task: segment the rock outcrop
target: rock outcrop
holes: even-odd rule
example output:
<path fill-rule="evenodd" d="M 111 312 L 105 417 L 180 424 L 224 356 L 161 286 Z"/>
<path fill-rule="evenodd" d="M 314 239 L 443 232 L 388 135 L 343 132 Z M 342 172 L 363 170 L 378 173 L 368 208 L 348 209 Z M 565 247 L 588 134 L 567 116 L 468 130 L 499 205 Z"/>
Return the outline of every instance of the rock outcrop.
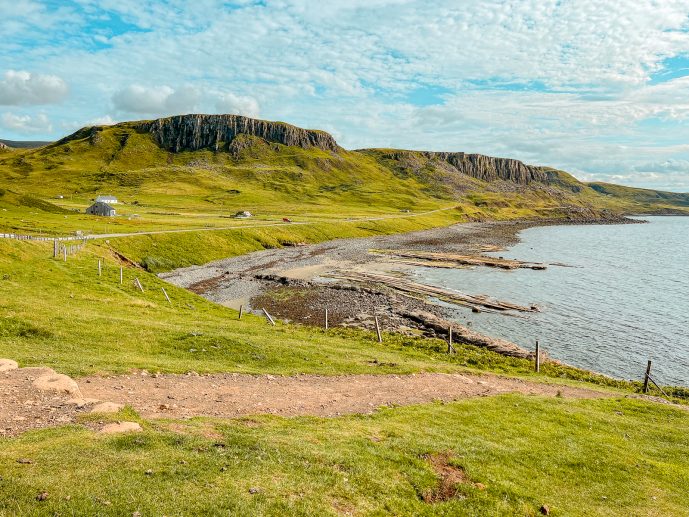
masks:
<path fill-rule="evenodd" d="M 7 145 L 1 142 L 0 143 L 0 152 L 10 151 L 9 150 L 11 149 Z"/>
<path fill-rule="evenodd" d="M 281 122 L 272 122 L 235 115 L 204 115 L 193 114 L 176 116 L 149 121 L 132 123 L 137 130 L 148 132 L 161 147 L 171 152 L 190 151 L 205 149 L 221 150 L 221 146 L 231 144 L 237 135 L 241 134 L 255 136 L 274 143 L 305 148 L 317 148 L 328 151 L 337 151 L 339 146 L 331 135 L 322 131 L 304 129 Z"/>
<path fill-rule="evenodd" d="M 380 151 L 373 149 L 363 151 L 378 153 L 382 159 L 409 163 L 409 160 L 425 162 L 427 164 L 441 164 L 446 171 L 449 166 L 452 170 L 476 179 L 487 181 L 503 180 L 521 184 L 527 184 L 535 181 L 540 182 L 548 182 L 548 176 L 545 170 L 541 167 L 527 165 L 518 160 L 506 158 L 499 158 L 476 154 L 469 154 L 462 152 L 405 151 L 401 150 L 392 150 Z"/>

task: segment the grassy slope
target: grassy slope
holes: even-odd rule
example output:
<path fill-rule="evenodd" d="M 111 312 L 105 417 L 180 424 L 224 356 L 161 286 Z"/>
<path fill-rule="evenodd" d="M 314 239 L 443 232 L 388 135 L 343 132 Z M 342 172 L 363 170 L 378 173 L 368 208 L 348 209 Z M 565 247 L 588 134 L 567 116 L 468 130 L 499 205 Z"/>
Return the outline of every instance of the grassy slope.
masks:
<path fill-rule="evenodd" d="M 506 396 L 384 410 L 372 416 L 350 416 L 333 419 L 260 417 L 226 422 L 198 419 L 188 422 L 144 422 L 144 434 L 103 438 L 74 427 L 29 434 L 0 444 L 0 513 L 28 515 L 131 515 L 137 511 L 144 515 L 333 515 L 351 513 L 366 515 L 537 515 L 542 504 L 548 505 L 552 515 L 583 516 L 686 515 L 689 504 L 689 413 L 633 400 L 574 401 L 533 397 Z M 468 482 L 458 485 L 458 496 L 432 505 L 421 498 L 437 489 L 440 480 L 423 456 L 450 452 L 452 465 L 463 468 Z M 35 463 L 27 465 L 16 463 L 17 458 L 31 458 Z M 36 494 L 48 492 L 47 501 L 35 501 Z M 126 411 L 115 418 L 136 418 Z"/>
<path fill-rule="evenodd" d="M 501 357 L 473 347 L 459 345 L 456 357 L 444 355 L 442 342 L 387 336 L 384 346 L 363 331 L 323 331 L 293 326 L 268 327 L 262 318 L 250 316 L 236 322 L 236 313 L 166 284 L 175 305 L 169 306 L 158 288 L 164 284 L 148 272 L 126 267 L 124 286 L 117 284 L 118 263 L 109 246 L 156 271 L 288 243 L 413 230 L 469 219 L 557 215 L 559 204 L 616 206 L 618 210 L 630 205 L 593 192 L 573 193 L 569 184 L 554 192 L 541 189 L 495 190 L 471 181 L 465 191 L 439 188 L 447 178 L 439 171 L 422 178 L 389 169 L 372 157 L 350 152 L 340 156 L 289 148 L 269 149 L 256 142 L 235 161 L 227 155 L 204 152 L 167 155 L 141 135 L 131 134 L 123 147 L 119 143 L 123 135 L 104 131 L 100 142 L 77 141 L 37 151 L 11 151 L 0 156 L 0 223 L 4 230 L 63 232 L 79 229 L 104 232 L 244 224 L 224 218 L 240 209 L 253 210 L 266 222 L 288 215 L 311 225 L 135 237 L 93 244 L 66 263 L 50 259 L 51 247 L 43 243 L 0 241 L 0 355 L 15 358 L 24 366 L 43 364 L 74 375 L 145 368 L 152 371 L 232 371 L 262 373 L 395 373 L 419 371 L 456 371 L 467 367 L 534 377 L 528 362 Z M 391 410 L 372 417 L 278 419 L 183 423 L 146 422 L 144 435 L 101 438 L 77 428 L 40 431 L 0 443 L 0 513 L 155 513 L 331 513 L 355 508 L 363 513 L 533 514 L 543 502 L 564 515 L 651 513 L 678 514 L 687 506 L 686 494 L 678 488 L 686 484 L 687 414 L 656 405 L 630 401 L 571 402 L 513 396 Z M 419 455 L 452 450 L 472 480 L 488 485 L 485 491 L 463 485 L 464 498 L 433 506 L 420 502 L 419 495 L 437 481 Z M 119 212 L 140 217 L 106 222 L 72 212 L 103 192 L 111 192 L 128 202 Z M 402 207 L 418 212 L 456 205 L 458 209 L 420 217 L 368 222 L 344 222 L 340 219 L 399 215 Z M 589 380 L 633 391 L 637 386 L 613 382 L 571 369 L 547 366 L 543 375 Z M 106 260 L 103 278 L 96 277 L 96 258 Z M 137 275 L 147 290 L 138 293 L 130 282 Z M 32 457 L 37 463 L 27 466 L 13 462 L 17 457 Z M 47 502 L 33 499 L 42 489 L 51 493 Z M 261 494 L 248 495 L 248 486 L 260 486 Z M 374 359 L 397 366 L 369 366 Z M 138 418 L 127 411 L 117 418 Z M 226 447 L 212 447 L 220 439 Z"/>

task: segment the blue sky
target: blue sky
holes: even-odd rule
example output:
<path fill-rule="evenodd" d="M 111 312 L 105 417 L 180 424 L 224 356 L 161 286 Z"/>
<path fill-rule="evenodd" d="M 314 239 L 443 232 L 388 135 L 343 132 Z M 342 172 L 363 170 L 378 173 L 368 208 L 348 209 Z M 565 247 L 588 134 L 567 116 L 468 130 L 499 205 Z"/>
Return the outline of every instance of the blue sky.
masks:
<path fill-rule="evenodd" d="M 689 3 L 685 0 L 432 0 L 235 0 L 157 1 L 123 0 L 0 0 L 0 137 L 11 139 L 55 139 L 83 126 L 193 112 L 242 114 L 328 130 L 347 148 L 388 147 L 475 152 L 512 158 L 569 170 L 579 178 L 689 192 Z"/>

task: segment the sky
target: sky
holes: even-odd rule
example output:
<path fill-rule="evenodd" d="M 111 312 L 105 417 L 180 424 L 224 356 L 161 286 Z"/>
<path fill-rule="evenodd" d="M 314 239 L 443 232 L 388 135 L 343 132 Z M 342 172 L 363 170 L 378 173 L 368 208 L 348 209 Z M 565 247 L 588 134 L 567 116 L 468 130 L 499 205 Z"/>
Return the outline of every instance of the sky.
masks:
<path fill-rule="evenodd" d="M 527 163 L 561 168 L 586 181 L 604 181 L 676 191 L 689 191 L 689 0 L 194 0 L 143 1 L 139 0 L 0 0 L 0 138 L 20 140 L 54 140 L 84 126 L 186 113 L 234 113 L 329 131 L 346 148 L 382 147 L 469 152 L 521 159 Z"/>

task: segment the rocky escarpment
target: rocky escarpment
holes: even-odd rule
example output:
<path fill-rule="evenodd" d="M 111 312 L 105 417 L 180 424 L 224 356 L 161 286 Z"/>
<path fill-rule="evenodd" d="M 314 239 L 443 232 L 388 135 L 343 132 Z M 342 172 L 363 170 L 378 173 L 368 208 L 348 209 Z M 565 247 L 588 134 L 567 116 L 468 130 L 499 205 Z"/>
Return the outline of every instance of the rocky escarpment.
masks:
<path fill-rule="evenodd" d="M 192 114 L 134 123 L 134 127 L 138 130 L 148 132 L 161 147 L 172 152 L 189 151 L 204 149 L 220 150 L 222 146 L 230 144 L 239 134 L 248 135 L 261 138 L 269 142 L 305 148 L 317 148 L 328 151 L 337 151 L 339 146 L 331 135 L 322 131 L 304 129 L 284 123 L 259 120 L 236 115 L 204 115 Z"/>
<path fill-rule="evenodd" d="M 476 154 L 469 154 L 462 152 L 438 152 L 424 151 L 378 150 L 372 149 L 363 151 L 377 154 L 382 160 L 402 163 L 406 167 L 421 168 L 429 165 L 439 167 L 449 172 L 457 172 L 473 178 L 485 181 L 505 180 L 520 184 L 527 184 L 535 181 L 540 182 L 548 182 L 548 173 L 541 167 L 527 165 L 518 160 L 506 158 L 499 158 Z"/>
<path fill-rule="evenodd" d="M 0 152 L 10 151 L 8 150 L 10 150 L 9 146 L 5 145 L 4 143 L 0 142 Z"/>

